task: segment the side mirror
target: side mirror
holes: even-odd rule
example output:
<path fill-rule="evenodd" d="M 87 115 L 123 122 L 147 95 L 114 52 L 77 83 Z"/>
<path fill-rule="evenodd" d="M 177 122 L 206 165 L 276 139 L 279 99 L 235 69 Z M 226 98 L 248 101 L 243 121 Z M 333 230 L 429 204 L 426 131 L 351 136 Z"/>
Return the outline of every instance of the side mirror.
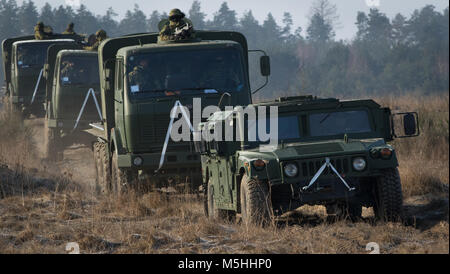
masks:
<path fill-rule="evenodd" d="M 392 114 L 391 118 L 392 136 L 395 138 L 400 138 L 415 137 L 420 135 L 420 130 L 418 124 L 418 114 L 415 112 L 407 112 L 405 113 L 400 113 Z"/>
<path fill-rule="evenodd" d="M 260 57 L 260 65 L 261 75 L 266 77 L 270 76 L 271 71 L 270 66 L 270 57 L 266 55 Z"/>
<path fill-rule="evenodd" d="M 405 135 L 410 136 L 415 134 L 417 130 L 416 125 L 416 121 L 415 116 L 411 113 L 407 113 L 403 118 L 404 131 Z"/>

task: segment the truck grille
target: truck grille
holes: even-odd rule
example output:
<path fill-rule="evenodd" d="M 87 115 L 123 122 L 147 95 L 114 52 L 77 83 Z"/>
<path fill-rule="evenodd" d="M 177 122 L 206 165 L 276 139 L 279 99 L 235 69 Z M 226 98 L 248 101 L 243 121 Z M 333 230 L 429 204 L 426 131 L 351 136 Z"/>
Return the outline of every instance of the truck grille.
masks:
<path fill-rule="evenodd" d="M 302 177 L 313 177 L 317 173 L 321 166 L 325 163 L 325 159 L 316 159 L 318 160 L 298 161 L 297 162 L 299 169 L 299 175 Z M 351 162 L 349 158 L 343 158 L 331 158 L 330 161 L 331 163 L 340 174 L 347 174 L 351 169 Z M 326 168 L 322 174 L 325 175 L 329 175 L 333 174 L 331 168 Z"/>

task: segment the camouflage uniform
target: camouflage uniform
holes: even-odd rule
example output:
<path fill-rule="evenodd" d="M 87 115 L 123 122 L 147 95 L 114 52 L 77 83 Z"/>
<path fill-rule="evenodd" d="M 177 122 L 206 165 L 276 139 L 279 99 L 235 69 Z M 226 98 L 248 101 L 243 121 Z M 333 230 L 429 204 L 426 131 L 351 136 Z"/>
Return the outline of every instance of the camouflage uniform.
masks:
<path fill-rule="evenodd" d="M 62 34 L 76 35 L 75 31 L 74 30 L 74 23 L 70 23 L 66 29 Z"/>
<path fill-rule="evenodd" d="M 84 47 L 85 50 L 97 51 L 100 44 L 106 39 L 107 39 L 107 35 L 105 31 L 101 29 L 97 31 L 95 35 L 96 36 L 96 40 L 94 44 L 91 46 Z"/>
<path fill-rule="evenodd" d="M 34 35 L 36 40 L 40 40 L 49 39 L 51 38 L 51 31 L 46 31 L 45 32 L 45 27 L 43 23 L 44 22 L 38 22 L 34 28 Z M 49 29 L 51 30 L 51 28 Z"/>
<path fill-rule="evenodd" d="M 194 38 L 194 32 L 192 23 L 189 19 L 185 18 L 185 14 L 178 9 L 172 9 L 169 14 L 169 20 L 162 28 L 159 34 L 160 41 L 179 40 L 186 39 L 190 39 Z"/>

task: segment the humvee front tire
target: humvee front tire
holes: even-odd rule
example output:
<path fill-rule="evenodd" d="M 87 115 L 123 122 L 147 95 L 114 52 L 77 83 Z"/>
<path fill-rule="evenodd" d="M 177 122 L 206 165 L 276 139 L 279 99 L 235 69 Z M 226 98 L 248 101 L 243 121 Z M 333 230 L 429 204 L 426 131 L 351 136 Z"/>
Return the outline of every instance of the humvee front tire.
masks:
<path fill-rule="evenodd" d="M 235 212 L 233 212 L 228 210 L 220 209 L 216 208 L 214 200 L 214 188 L 212 183 L 211 180 L 208 181 L 207 190 L 206 209 L 205 209 L 207 216 L 210 220 L 224 220 L 231 221 L 233 220 L 235 216 Z"/>
<path fill-rule="evenodd" d="M 399 173 L 397 168 L 390 168 L 382 171 L 383 175 L 378 178 L 376 184 L 374 211 L 376 218 L 381 220 L 390 222 L 401 221 L 402 215 L 402 211 L 403 201 L 401 184 L 400 177 Z"/>
<path fill-rule="evenodd" d="M 249 178 L 245 175 L 244 175 L 241 182 L 240 191 L 241 215 L 244 224 L 267 225 L 270 223 L 273 214 L 272 211 L 271 201 L 269 196 L 268 185 Z"/>

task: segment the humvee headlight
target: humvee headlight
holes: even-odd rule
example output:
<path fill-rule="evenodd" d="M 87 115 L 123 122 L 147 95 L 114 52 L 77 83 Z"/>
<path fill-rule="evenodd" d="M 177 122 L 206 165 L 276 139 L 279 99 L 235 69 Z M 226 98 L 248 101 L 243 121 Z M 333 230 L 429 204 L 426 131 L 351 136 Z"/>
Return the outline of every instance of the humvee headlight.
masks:
<path fill-rule="evenodd" d="M 253 167 L 257 170 L 259 171 L 264 169 L 265 167 L 265 162 L 263 160 L 259 159 L 254 161 L 253 162 Z"/>
<path fill-rule="evenodd" d="M 133 163 L 135 166 L 141 166 L 143 162 L 143 159 L 140 157 L 138 156 L 134 158 Z"/>
<path fill-rule="evenodd" d="M 357 171 L 363 171 L 366 167 L 366 163 L 365 159 L 361 157 L 356 157 L 358 158 L 353 159 L 353 168 Z"/>
<path fill-rule="evenodd" d="M 284 172 L 287 176 L 293 178 L 291 177 L 296 177 L 298 173 L 298 169 L 297 165 L 293 163 L 289 163 L 284 166 Z"/>
<path fill-rule="evenodd" d="M 389 148 L 383 148 L 380 152 L 381 157 L 384 159 L 389 159 L 392 155 L 392 150 Z"/>

